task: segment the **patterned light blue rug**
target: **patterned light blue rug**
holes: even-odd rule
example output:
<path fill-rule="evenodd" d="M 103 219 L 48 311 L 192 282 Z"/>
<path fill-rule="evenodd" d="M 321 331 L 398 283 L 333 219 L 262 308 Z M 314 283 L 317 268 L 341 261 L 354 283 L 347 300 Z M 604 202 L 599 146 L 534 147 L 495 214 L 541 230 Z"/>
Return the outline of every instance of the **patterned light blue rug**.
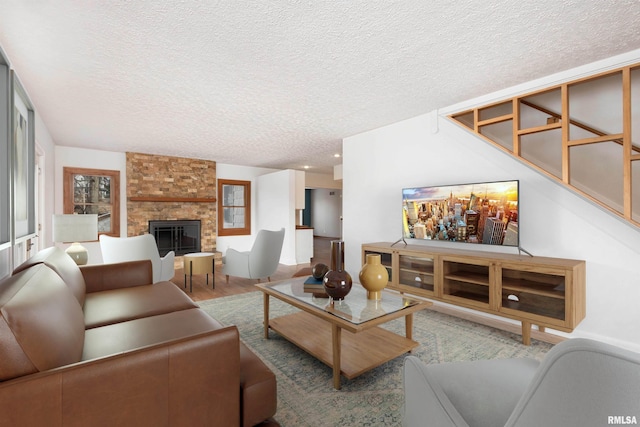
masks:
<path fill-rule="evenodd" d="M 368 426 L 401 426 L 403 397 L 402 386 L 402 369 L 403 357 L 399 357 L 352 380 L 342 379 L 342 390 L 335 390 L 332 385 L 332 372 L 330 368 L 271 331 L 269 341 L 263 338 L 263 294 L 258 291 L 244 294 L 204 301 L 199 304 L 205 311 L 225 325 L 237 325 L 242 341 L 256 353 L 277 376 L 278 390 L 278 410 L 275 418 L 283 427 Z M 413 353 L 426 363 L 519 357 L 530 357 L 540 360 L 553 345 L 533 340 L 531 346 L 523 346 L 520 336 L 430 310 L 424 310 L 414 315 L 414 331 L 413 338 L 421 344 Z M 271 297 L 270 302 L 270 317 L 275 317 L 297 310 Z M 404 335 L 404 320 L 397 319 L 382 326 L 400 334 Z"/>

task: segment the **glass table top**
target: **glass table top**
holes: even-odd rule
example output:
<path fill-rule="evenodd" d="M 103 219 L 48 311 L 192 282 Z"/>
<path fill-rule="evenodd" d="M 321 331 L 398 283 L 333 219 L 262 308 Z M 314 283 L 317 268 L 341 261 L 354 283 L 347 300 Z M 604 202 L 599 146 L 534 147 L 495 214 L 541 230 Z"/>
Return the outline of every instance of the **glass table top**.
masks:
<path fill-rule="evenodd" d="M 330 298 L 317 296 L 321 293 L 306 292 L 304 288 L 305 277 L 275 283 L 267 286 L 271 289 L 304 303 L 325 311 L 354 324 L 360 324 L 423 302 L 422 301 L 391 292 L 382 292 L 382 300 L 367 300 L 367 292 L 360 284 L 354 283 L 350 292 L 343 300 L 334 300 Z"/>

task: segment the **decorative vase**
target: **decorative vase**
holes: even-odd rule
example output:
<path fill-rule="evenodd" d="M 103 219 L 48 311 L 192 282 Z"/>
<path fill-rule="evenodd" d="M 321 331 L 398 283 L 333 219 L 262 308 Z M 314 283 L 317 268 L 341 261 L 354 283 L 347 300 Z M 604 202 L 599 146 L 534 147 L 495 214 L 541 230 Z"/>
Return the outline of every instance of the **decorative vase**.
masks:
<path fill-rule="evenodd" d="M 344 271 L 344 241 L 339 241 L 331 241 L 331 268 L 324 276 L 323 283 L 325 291 L 333 300 L 342 300 L 350 292 L 352 285 L 352 279 L 348 272 Z"/>
<path fill-rule="evenodd" d="M 380 300 L 382 296 L 382 291 L 387 285 L 389 280 L 388 271 L 381 263 L 381 256 L 378 254 L 366 254 L 366 262 L 359 274 L 359 280 L 361 284 L 367 291 L 367 298 L 373 300 Z"/>

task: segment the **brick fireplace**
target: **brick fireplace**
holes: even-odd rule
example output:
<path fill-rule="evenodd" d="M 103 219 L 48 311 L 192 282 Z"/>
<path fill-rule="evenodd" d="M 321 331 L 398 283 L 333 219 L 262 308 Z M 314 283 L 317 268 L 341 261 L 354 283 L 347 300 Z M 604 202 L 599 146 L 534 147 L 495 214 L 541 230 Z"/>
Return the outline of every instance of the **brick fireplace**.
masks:
<path fill-rule="evenodd" d="M 127 152 L 126 156 L 127 180 L 127 235 L 132 236 L 149 233 L 149 221 L 199 220 L 201 225 L 200 245 L 201 251 L 214 252 L 216 247 L 217 228 L 216 217 L 216 163 L 212 161 Z"/>

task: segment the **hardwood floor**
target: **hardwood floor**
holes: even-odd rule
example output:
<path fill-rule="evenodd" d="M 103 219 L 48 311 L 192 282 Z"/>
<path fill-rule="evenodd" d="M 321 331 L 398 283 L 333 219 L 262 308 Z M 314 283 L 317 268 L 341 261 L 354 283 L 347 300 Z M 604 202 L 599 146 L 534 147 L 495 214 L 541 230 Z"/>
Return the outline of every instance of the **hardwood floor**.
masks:
<path fill-rule="evenodd" d="M 193 291 L 189 293 L 189 277 L 186 278 L 186 289 L 185 286 L 185 277 L 182 268 L 176 268 L 174 277 L 172 281 L 181 289 L 195 301 L 199 301 L 249 292 L 256 291 L 255 285 L 259 281 L 230 276 L 228 285 L 225 280 L 225 276 L 221 273 L 222 267 L 216 264 L 215 281 L 215 289 L 212 289 L 212 279 L 210 276 L 208 286 L 205 275 L 196 275 L 192 277 L 193 283 Z M 289 266 L 280 264 L 276 272 L 271 278 L 272 282 L 292 277 L 299 269 L 311 267 L 317 263 L 320 262 L 330 265 L 330 242 L 337 238 L 318 237 L 314 237 L 314 256 L 310 263 Z"/>

